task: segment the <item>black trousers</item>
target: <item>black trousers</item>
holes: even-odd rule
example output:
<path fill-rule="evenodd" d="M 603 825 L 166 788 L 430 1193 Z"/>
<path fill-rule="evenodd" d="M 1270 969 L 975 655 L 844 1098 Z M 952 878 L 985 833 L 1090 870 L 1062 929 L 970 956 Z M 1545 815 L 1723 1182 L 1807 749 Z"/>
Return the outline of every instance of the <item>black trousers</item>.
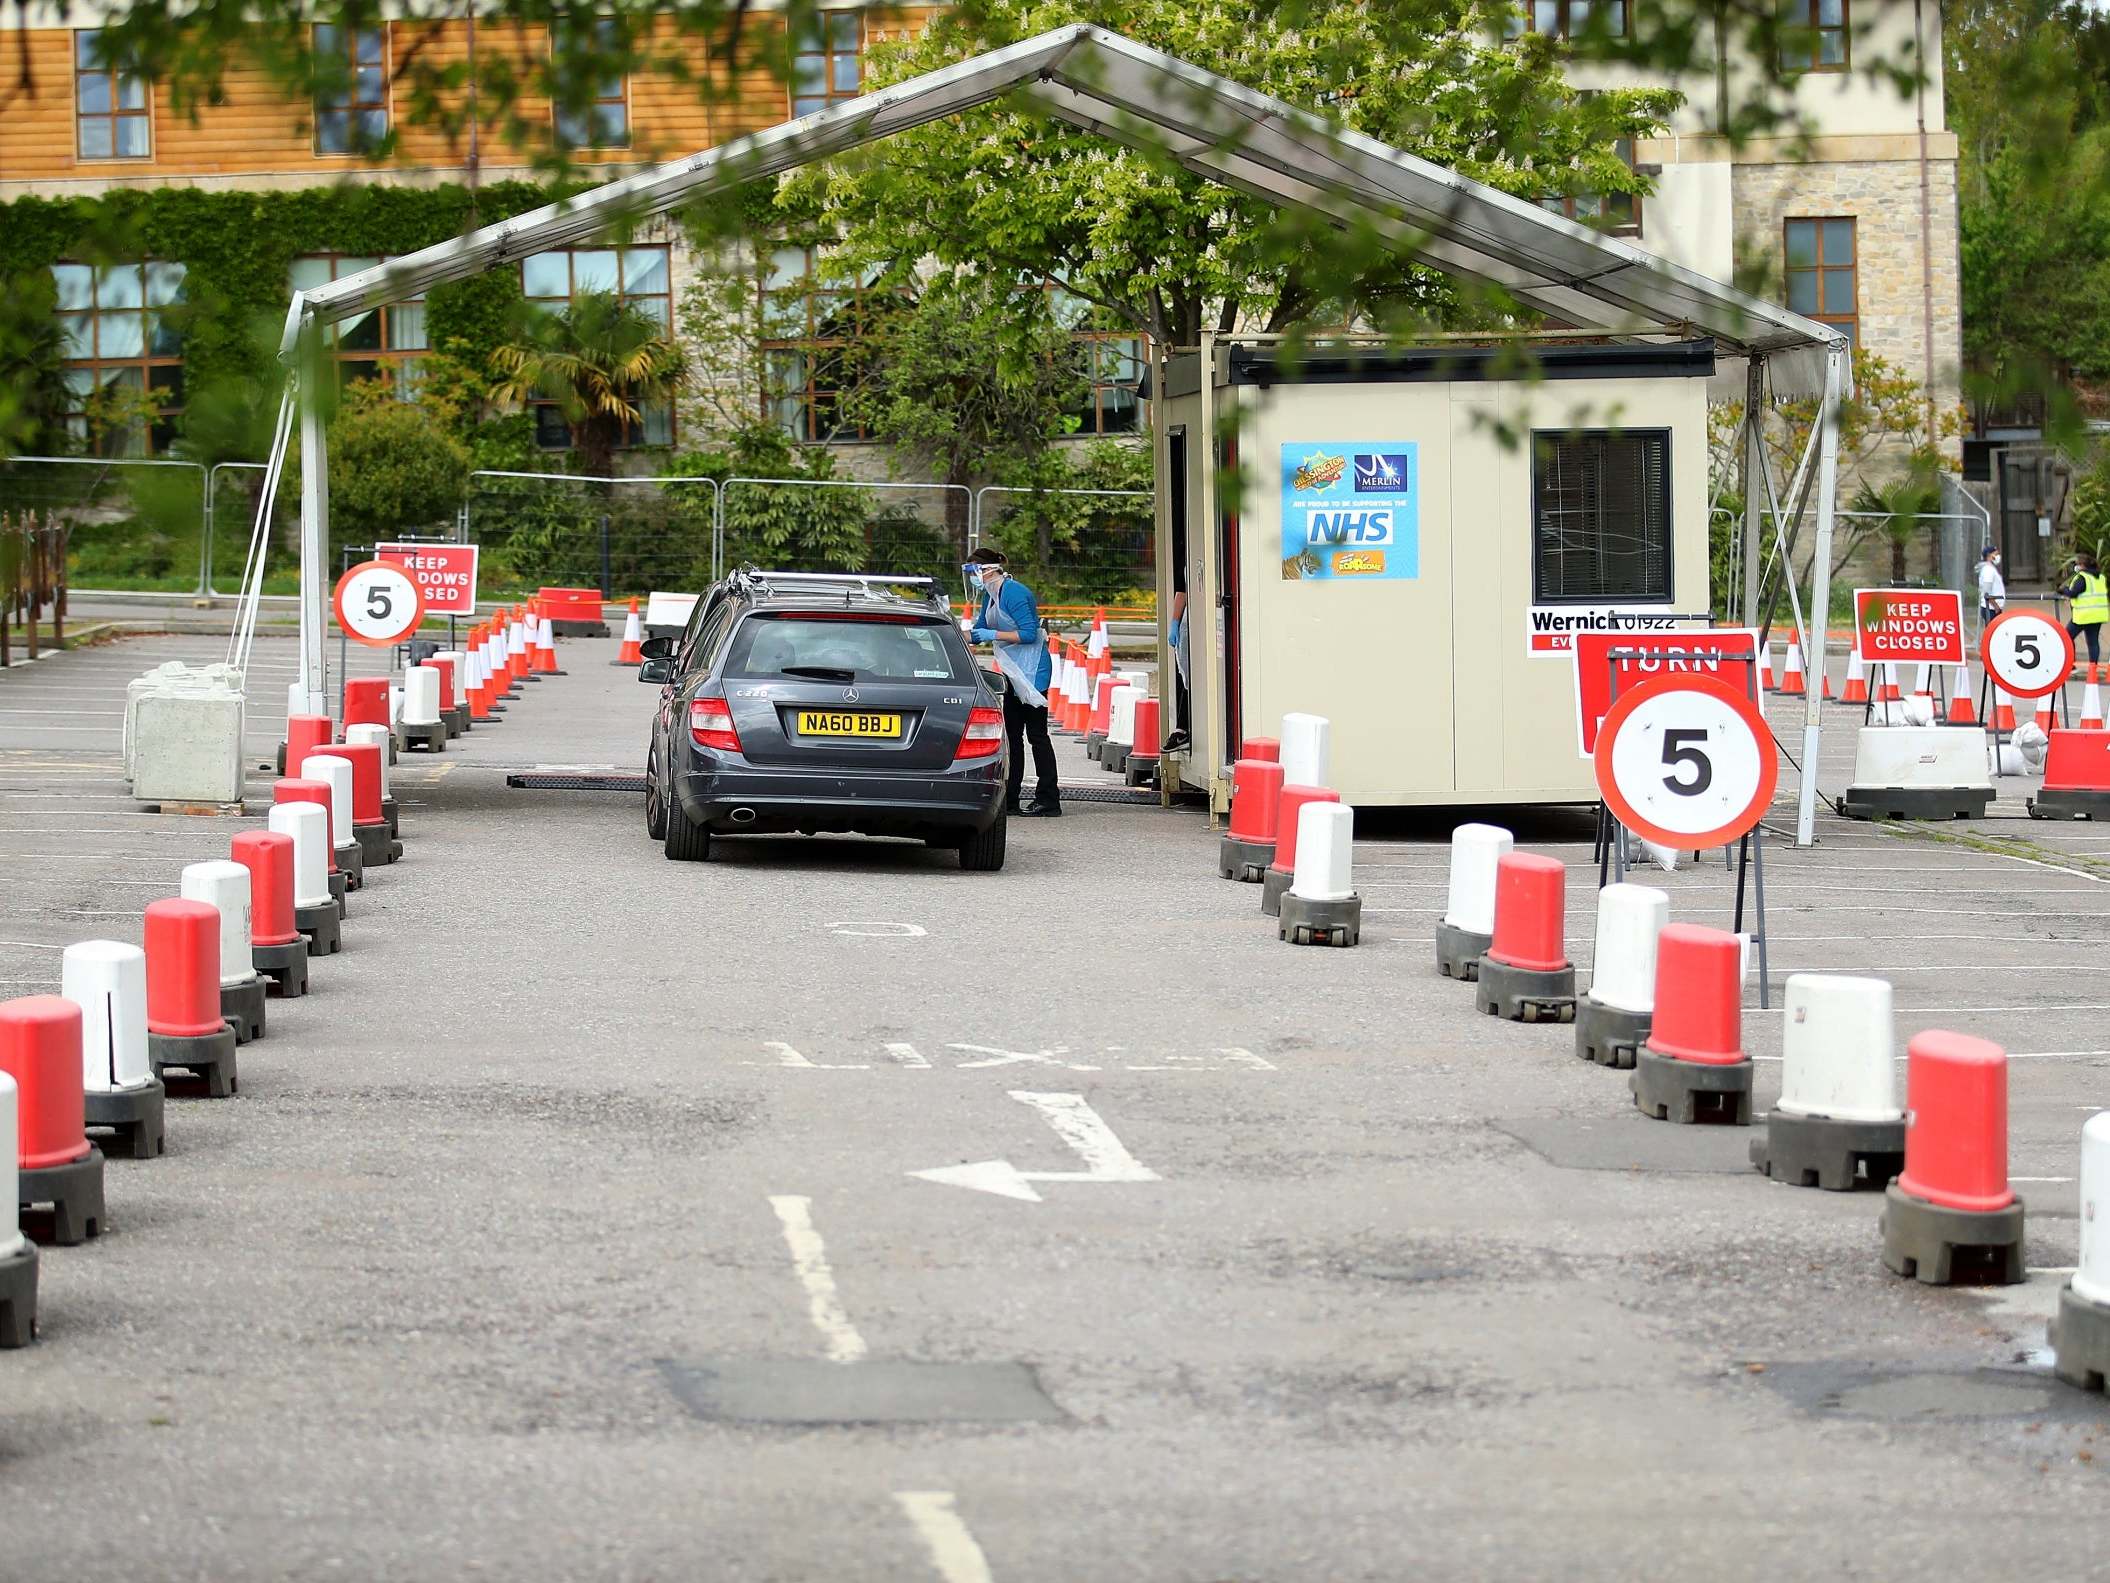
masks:
<path fill-rule="evenodd" d="M 2070 638 L 2080 638 L 2085 636 L 2088 653 L 2088 658 L 2091 663 L 2099 663 L 2101 659 L 2100 648 L 2100 637 L 2103 623 L 2093 623 L 2085 625 L 2069 622 L 2066 629 Z"/>
<path fill-rule="evenodd" d="M 1037 782 L 1036 803 L 1052 805 L 1060 801 L 1054 748 L 1049 733 L 1047 707 L 1028 707 L 1016 695 L 1007 689 L 1004 698 L 1005 727 L 1009 746 L 1009 761 L 1007 775 L 1007 801 L 1012 804 L 1019 803 L 1025 767 L 1023 742 L 1030 739 Z"/>

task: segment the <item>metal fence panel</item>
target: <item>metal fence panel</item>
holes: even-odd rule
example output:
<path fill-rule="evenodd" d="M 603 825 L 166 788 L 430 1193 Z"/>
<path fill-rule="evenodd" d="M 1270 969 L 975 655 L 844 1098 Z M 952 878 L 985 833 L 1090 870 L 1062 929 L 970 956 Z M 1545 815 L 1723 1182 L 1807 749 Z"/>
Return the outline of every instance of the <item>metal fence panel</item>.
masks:
<path fill-rule="evenodd" d="M 203 593 L 207 588 L 205 512 L 207 469 L 200 463 L 172 460 L 17 456 L 0 464 L 0 512 L 34 512 L 63 521 L 69 529 L 69 574 L 76 593 L 100 589 Z"/>
<path fill-rule="evenodd" d="M 851 571 L 931 577 L 950 593 L 961 586 L 960 566 L 971 543 L 973 500 L 965 485 L 837 479 L 770 479 L 740 476 L 726 480 L 721 513 L 721 567 L 729 570 L 748 564 L 784 571 Z"/>
<path fill-rule="evenodd" d="M 1157 580 L 1154 496 L 1150 491 L 1075 489 L 1031 490 L 989 485 L 977 492 L 976 543 L 1002 549 L 1011 570 L 1032 587 L 1043 611 L 1055 619 L 1104 606 L 1115 619 L 1155 619 Z"/>
<path fill-rule="evenodd" d="M 699 590 L 715 578 L 719 483 L 704 476 L 602 477 L 480 470 L 472 474 L 461 518 L 461 536 L 480 545 L 479 586 L 498 594 L 546 585 L 597 587 L 608 597 L 660 589 Z"/>

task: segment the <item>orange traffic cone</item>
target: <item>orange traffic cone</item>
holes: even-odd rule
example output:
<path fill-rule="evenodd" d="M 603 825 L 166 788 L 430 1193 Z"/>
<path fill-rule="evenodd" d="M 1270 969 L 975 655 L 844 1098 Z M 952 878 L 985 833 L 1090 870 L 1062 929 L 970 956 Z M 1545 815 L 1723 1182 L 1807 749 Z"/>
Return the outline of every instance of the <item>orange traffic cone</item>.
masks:
<path fill-rule="evenodd" d="M 537 672 L 546 675 L 563 674 L 558 667 L 552 619 L 544 606 L 543 613 L 538 616 L 533 667 Z"/>
<path fill-rule="evenodd" d="M 1883 703 L 1901 701 L 1902 695 L 1897 676 L 1897 667 L 1894 662 L 1885 664 L 1882 668 L 1882 677 L 1875 701 Z"/>
<path fill-rule="evenodd" d="M 1108 653 L 1110 643 L 1104 607 L 1097 607 L 1088 640 L 1087 649 L 1088 658 L 1096 658 L 1104 656 Z"/>
<path fill-rule="evenodd" d="M 2037 702 L 2036 725 L 2048 734 L 2058 728 L 2057 711 L 2056 707 L 2058 693 L 2044 695 Z"/>
<path fill-rule="evenodd" d="M 1960 664 L 1954 667 L 1955 675 L 1954 689 L 1949 702 L 1947 717 L 1949 724 L 1977 724 L 1974 704 L 1969 689 L 1969 666 Z"/>
<path fill-rule="evenodd" d="M 1792 641 L 1785 646 L 1783 675 L 1778 690 L 1782 695 L 1801 696 L 1807 693 L 1800 644 Z"/>
<path fill-rule="evenodd" d="M 2017 728 L 2017 717 L 2012 697 L 2002 688 L 1996 685 L 1994 689 L 1994 730 L 1999 733 L 2013 733 Z"/>
<path fill-rule="evenodd" d="M 637 666 L 642 664 L 641 645 L 641 628 L 638 602 L 634 597 L 629 600 L 624 630 L 618 656 L 613 663 L 624 666 Z"/>
<path fill-rule="evenodd" d="M 1770 644 L 1762 642 L 1759 647 L 1757 662 L 1757 688 L 1761 695 L 1776 690 L 1771 668 L 1770 655 L 1771 651 Z"/>
<path fill-rule="evenodd" d="M 2102 699 L 2100 687 L 2100 666 L 2092 662 L 2087 665 L 2086 679 L 2081 710 L 2080 730 L 2102 730 L 2104 726 Z"/>
<path fill-rule="evenodd" d="M 1866 703 L 1870 701 L 1870 695 L 1862 660 L 1857 650 L 1851 652 L 1841 701 L 1848 703 Z"/>
<path fill-rule="evenodd" d="M 517 605 L 512 609 L 508 630 L 509 664 L 510 676 L 517 682 L 530 676 L 530 658 L 524 606 Z"/>

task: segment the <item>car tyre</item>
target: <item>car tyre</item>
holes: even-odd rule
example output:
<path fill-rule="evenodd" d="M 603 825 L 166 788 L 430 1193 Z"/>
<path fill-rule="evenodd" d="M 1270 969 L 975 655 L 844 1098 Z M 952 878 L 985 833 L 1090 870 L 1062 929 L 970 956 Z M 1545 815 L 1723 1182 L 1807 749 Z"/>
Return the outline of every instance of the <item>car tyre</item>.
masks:
<path fill-rule="evenodd" d="M 709 858 L 711 838 L 709 830 L 692 822 L 683 810 L 678 797 L 670 793 L 663 798 L 664 837 L 663 850 L 668 860 L 701 862 Z"/>
<path fill-rule="evenodd" d="M 992 872 L 1001 870 L 1005 860 L 1007 816 L 1000 812 L 993 823 L 985 830 L 968 834 L 959 845 L 960 864 L 963 870 L 973 872 Z"/>
<path fill-rule="evenodd" d="M 661 787 L 655 751 L 648 758 L 645 795 L 645 821 L 648 838 L 657 841 L 664 841 L 667 831 L 666 802 Z"/>

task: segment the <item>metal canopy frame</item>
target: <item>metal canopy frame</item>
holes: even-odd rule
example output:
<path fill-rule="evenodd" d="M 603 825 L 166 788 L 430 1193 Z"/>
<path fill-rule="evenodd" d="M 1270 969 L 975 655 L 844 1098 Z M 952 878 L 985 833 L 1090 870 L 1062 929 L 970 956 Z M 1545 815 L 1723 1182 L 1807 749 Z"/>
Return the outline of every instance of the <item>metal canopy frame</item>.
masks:
<path fill-rule="evenodd" d="M 1208 71 L 1094 26 L 1076 23 L 617 181 L 292 296 L 281 353 L 289 364 L 331 324 L 538 252 L 596 239 L 614 224 L 666 213 L 694 199 L 840 153 L 958 112 L 1007 98 L 1123 144 L 1162 153 L 1196 173 L 1264 201 L 1320 213 L 1343 225 L 1373 226 L 1402 252 L 1442 272 L 1500 287 L 1554 322 L 1597 334 L 1713 337 L 1725 356 L 1765 368 L 1775 393 L 1821 394 L 1815 611 L 1823 612 L 1831 538 L 1837 406 L 1851 390 L 1846 341 L 1840 332 Z M 302 478 L 301 683 L 313 708 L 322 691 L 328 488 L 320 406 L 311 388 L 298 400 Z M 251 624 L 262 571 L 260 555 L 244 588 Z M 1807 841 L 1814 782 L 1804 775 L 1801 840 Z M 268 480 L 274 489 L 289 438 L 282 426 Z M 1817 724 L 1812 705 L 1804 748 L 1813 767 Z M 1756 557 L 1756 534 L 1746 533 L 1746 558 Z"/>

